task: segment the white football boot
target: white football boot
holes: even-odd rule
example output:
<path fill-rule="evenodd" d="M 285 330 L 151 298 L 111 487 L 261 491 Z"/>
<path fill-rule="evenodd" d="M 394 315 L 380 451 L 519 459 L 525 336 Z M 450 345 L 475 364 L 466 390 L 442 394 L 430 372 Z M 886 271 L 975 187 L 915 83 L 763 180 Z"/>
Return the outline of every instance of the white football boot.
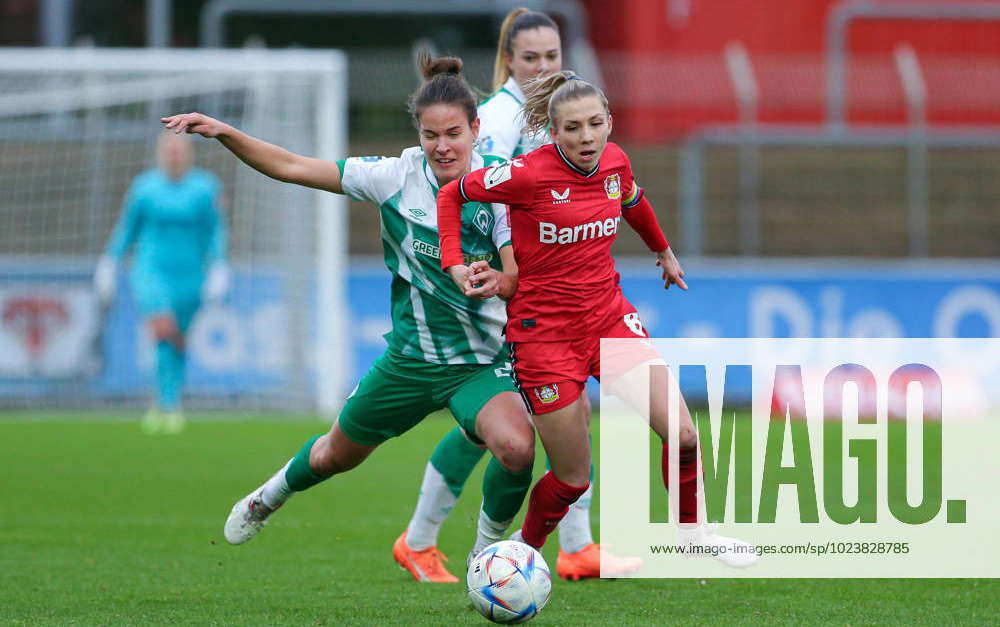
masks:
<path fill-rule="evenodd" d="M 262 500 L 263 488 L 258 488 L 236 503 L 233 507 L 226 521 L 224 528 L 225 539 L 232 545 L 239 545 L 249 540 L 256 535 L 266 523 L 269 516 L 276 510 L 266 506 Z"/>
<path fill-rule="evenodd" d="M 701 555 L 710 555 L 723 564 L 731 568 L 746 568 L 756 563 L 759 558 L 753 550 L 753 546 L 742 540 L 716 534 L 716 525 L 707 524 L 688 528 L 678 527 L 678 544 L 689 548 L 685 555 L 693 557 Z M 703 547 L 708 550 L 700 553 L 690 547 Z"/>

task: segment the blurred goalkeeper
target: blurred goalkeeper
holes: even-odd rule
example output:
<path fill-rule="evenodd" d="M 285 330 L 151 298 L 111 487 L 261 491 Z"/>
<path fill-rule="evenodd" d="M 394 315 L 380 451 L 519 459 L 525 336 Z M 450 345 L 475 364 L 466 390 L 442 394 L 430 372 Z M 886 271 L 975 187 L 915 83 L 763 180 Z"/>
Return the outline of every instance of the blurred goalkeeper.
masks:
<path fill-rule="evenodd" d="M 148 323 L 156 342 L 156 391 L 154 403 L 141 424 L 147 432 L 177 433 L 185 427 L 180 398 L 185 368 L 185 334 L 203 300 L 219 300 L 229 287 L 229 271 L 226 263 L 227 233 L 221 214 L 221 182 L 210 172 L 193 167 L 193 148 L 189 137 L 163 132 L 157 143 L 157 168 L 140 173 L 133 181 L 126 195 L 121 214 L 95 272 L 94 282 L 98 298 L 105 304 L 110 302 L 116 290 L 117 264 L 134 244 L 136 249 L 130 279 L 137 308 Z"/>

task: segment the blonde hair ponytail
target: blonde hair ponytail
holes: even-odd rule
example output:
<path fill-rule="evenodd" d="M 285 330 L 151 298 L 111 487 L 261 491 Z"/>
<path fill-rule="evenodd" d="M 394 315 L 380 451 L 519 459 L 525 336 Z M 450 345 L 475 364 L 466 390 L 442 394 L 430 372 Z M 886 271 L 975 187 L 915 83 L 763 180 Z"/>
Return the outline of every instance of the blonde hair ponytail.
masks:
<path fill-rule="evenodd" d="M 547 76 L 531 80 L 526 87 L 526 100 L 522 108 L 521 116 L 525 126 L 525 132 L 532 134 L 545 130 L 554 123 L 558 106 L 563 102 L 580 99 L 592 95 L 597 96 L 603 105 L 605 112 L 609 112 L 608 100 L 601 89 L 581 79 L 571 71 L 566 70 Z"/>

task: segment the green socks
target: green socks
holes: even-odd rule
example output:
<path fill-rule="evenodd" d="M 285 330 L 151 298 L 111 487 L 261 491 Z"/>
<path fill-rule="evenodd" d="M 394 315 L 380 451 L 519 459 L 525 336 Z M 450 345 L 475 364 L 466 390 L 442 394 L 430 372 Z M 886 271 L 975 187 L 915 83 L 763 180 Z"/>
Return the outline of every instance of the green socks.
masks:
<path fill-rule="evenodd" d="M 493 521 L 502 522 L 512 520 L 520 509 L 532 481 L 532 468 L 528 468 L 519 473 L 513 473 L 507 469 L 494 457 L 489 460 L 483 481 L 483 512 Z"/>
<path fill-rule="evenodd" d="M 479 461 L 486 452 L 468 440 L 460 428 L 456 426 L 440 441 L 430 458 L 430 462 L 442 476 L 446 484 L 456 499 L 461 495 L 465 483 Z"/>
<path fill-rule="evenodd" d="M 323 434 L 315 436 L 305 443 L 289 464 L 285 473 L 285 479 L 289 488 L 294 492 L 303 491 L 323 481 L 326 477 L 320 477 L 313 472 L 309 464 L 310 453 L 313 445 Z"/>

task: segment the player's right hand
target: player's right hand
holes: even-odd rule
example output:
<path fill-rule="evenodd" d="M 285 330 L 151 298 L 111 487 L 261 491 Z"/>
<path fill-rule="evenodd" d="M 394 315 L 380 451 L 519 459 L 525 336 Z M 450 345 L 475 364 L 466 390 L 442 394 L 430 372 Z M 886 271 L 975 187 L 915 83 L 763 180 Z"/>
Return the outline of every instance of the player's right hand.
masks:
<path fill-rule="evenodd" d="M 160 121 L 165 124 L 165 128 L 173 130 L 177 134 L 184 132 L 198 134 L 208 138 L 214 138 L 219 136 L 227 127 L 227 125 L 215 119 L 200 113 L 194 112 L 184 114 L 179 114 L 161 118 Z"/>

